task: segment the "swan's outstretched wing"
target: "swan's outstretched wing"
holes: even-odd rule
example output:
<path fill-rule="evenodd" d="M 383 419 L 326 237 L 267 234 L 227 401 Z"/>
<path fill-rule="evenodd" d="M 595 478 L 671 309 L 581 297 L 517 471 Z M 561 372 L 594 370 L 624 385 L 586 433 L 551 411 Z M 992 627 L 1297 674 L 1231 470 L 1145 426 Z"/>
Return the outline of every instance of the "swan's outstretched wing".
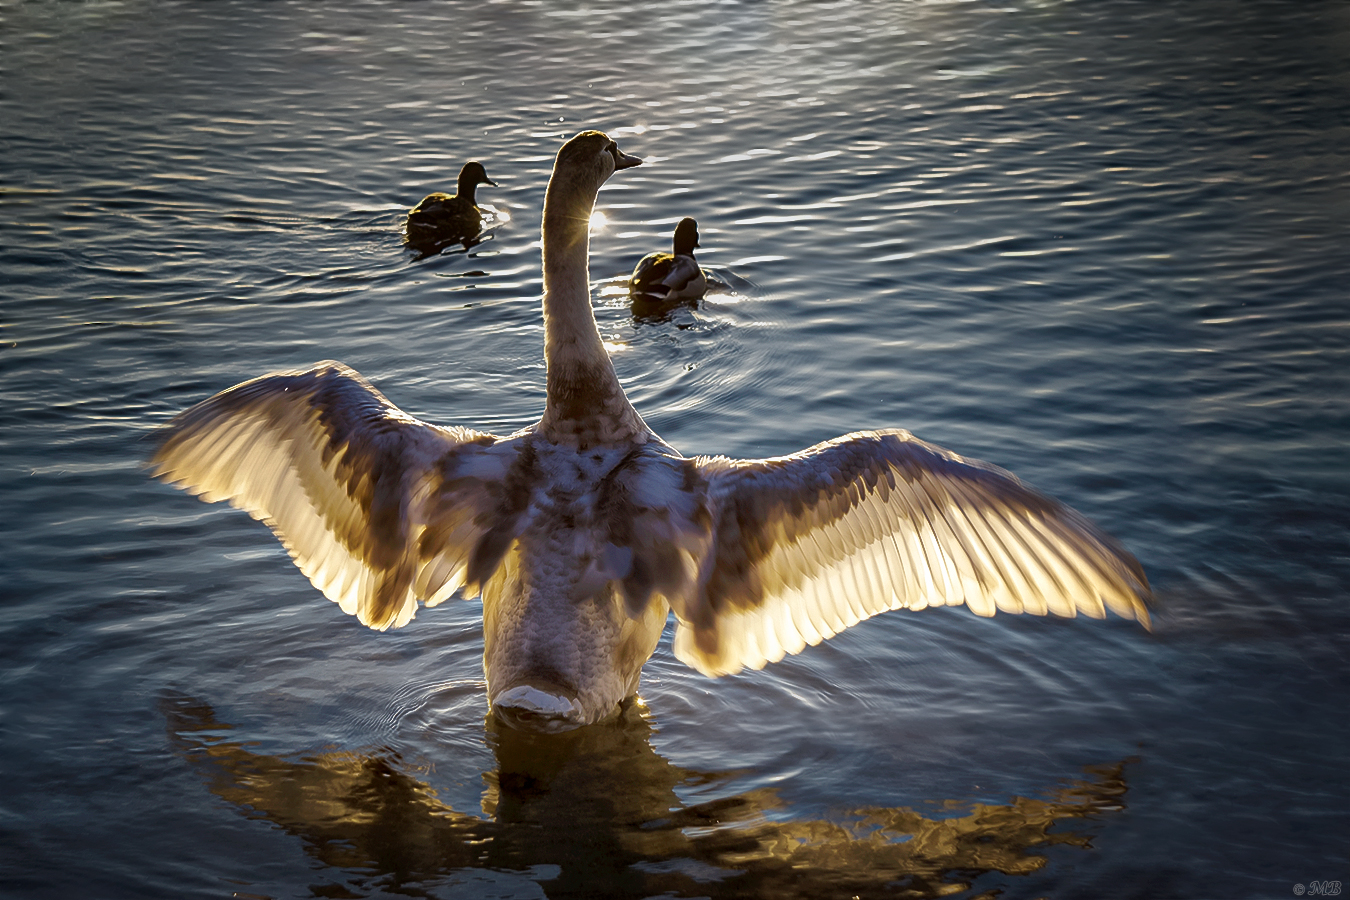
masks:
<path fill-rule="evenodd" d="M 675 641 L 676 656 L 707 675 L 719 675 L 759 667 L 826 639 L 866 618 L 889 609 L 965 604 L 982 617 L 1003 612 L 1103 617 L 1106 609 L 1148 625 L 1146 577 L 1136 560 L 1115 541 L 1076 512 L 1031 489 L 1003 470 L 958 456 L 899 431 L 852 434 L 788 457 L 749 461 L 702 457 L 695 461 L 707 483 L 713 511 L 713 545 L 697 591 L 671 602 L 680 621 Z"/>
<path fill-rule="evenodd" d="M 496 523 L 501 481 L 515 450 L 489 434 L 430 425 L 403 413 L 353 370 L 335 362 L 323 362 L 305 371 L 271 374 L 233 387 L 181 413 L 164 430 L 152 462 L 156 475 L 209 501 L 226 500 L 268 524 L 315 587 L 365 624 L 379 630 L 403 625 L 414 616 L 418 599 L 434 606 L 464 583 L 469 563 L 483 534 Z"/>

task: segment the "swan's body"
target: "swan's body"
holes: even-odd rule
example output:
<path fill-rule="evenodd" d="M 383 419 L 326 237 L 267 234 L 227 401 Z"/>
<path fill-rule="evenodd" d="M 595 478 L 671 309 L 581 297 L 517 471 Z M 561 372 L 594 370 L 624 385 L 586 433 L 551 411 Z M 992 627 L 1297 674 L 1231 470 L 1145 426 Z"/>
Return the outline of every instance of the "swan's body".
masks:
<path fill-rule="evenodd" d="M 673 253 L 658 252 L 649 254 L 638 262 L 629 281 L 630 296 L 635 303 L 656 304 L 670 304 L 680 301 L 695 300 L 703 296 L 708 288 L 707 278 L 692 253 L 699 246 L 696 220 L 686 217 L 679 222 L 673 236 Z"/>
<path fill-rule="evenodd" d="M 466 245 L 478 237 L 482 228 L 482 212 L 476 201 L 476 187 L 480 184 L 497 185 L 487 177 L 484 167 L 479 162 L 471 161 L 463 166 L 458 177 L 456 195 L 449 195 L 439 191 L 429 194 L 409 212 L 406 223 L 407 242 L 415 248 L 433 250 L 455 243 L 462 243 Z"/>
<path fill-rule="evenodd" d="M 269 524 L 311 581 L 346 612 L 379 631 L 409 622 L 420 601 L 432 607 L 458 591 L 483 595 L 487 695 L 500 716 L 518 727 L 552 732 L 600 720 L 636 691 L 641 667 L 656 646 L 671 608 L 678 617 L 675 654 L 711 677 L 765 665 L 887 609 L 966 604 L 980 616 L 1002 611 L 1102 617 L 1107 609 L 1147 624 L 1147 583 L 1137 561 L 1086 519 L 993 466 L 966 460 L 898 431 L 851 434 L 788 457 L 754 460 L 682 456 L 648 429 L 622 390 L 596 327 L 589 297 L 587 224 L 599 186 L 617 169 L 639 164 L 600 132 L 584 132 L 560 149 L 542 216 L 547 405 L 540 421 L 509 437 L 431 425 L 404 414 L 353 371 L 336 363 L 259 378 L 218 394 L 182 414 L 167 428 L 154 461 L 159 476 L 211 500 L 226 499 Z"/>

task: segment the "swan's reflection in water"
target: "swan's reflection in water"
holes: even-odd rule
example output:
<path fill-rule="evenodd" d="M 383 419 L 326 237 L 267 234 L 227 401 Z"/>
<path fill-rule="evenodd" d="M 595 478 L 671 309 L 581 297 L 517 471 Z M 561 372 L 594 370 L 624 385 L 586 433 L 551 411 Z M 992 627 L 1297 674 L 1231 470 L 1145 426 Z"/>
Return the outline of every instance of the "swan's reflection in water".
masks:
<path fill-rule="evenodd" d="M 529 870 L 549 897 L 577 896 L 836 897 L 933 897 L 961 892 L 983 873 L 1028 874 L 1047 862 L 1037 851 L 1053 844 L 1090 845 L 1088 836 L 1052 825 L 1123 809 L 1123 763 L 1089 769 L 1085 778 L 1051 791 L 1047 799 L 1016 798 L 1007 805 L 949 803 L 966 814 L 934 819 L 905 808 L 860 808 L 830 820 L 792 820 L 771 788 L 691 806 L 680 800 L 676 789 L 730 780 L 731 773 L 699 773 L 677 767 L 650 748 L 651 726 L 642 711 L 630 710 L 618 724 L 592 726 L 560 735 L 524 735 L 488 722 L 499 766 L 486 774 L 482 816 L 459 812 L 439 801 L 429 786 L 401 769 L 398 754 L 336 752 L 291 760 L 255 753 L 201 701 L 175 695 L 162 701 L 172 742 L 215 792 L 250 817 L 267 820 L 302 838 L 311 855 L 370 889 L 423 893 L 427 883 L 464 870 Z"/>

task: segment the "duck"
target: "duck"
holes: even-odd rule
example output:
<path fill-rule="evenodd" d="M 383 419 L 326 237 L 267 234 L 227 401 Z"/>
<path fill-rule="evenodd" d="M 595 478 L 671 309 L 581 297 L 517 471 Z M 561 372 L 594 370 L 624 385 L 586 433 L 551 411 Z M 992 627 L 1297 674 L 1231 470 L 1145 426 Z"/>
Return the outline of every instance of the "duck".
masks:
<path fill-rule="evenodd" d="M 708 288 L 708 279 L 694 256 L 694 249 L 700 246 L 696 220 L 686 216 L 677 224 L 673 237 L 672 253 L 655 252 L 643 257 L 636 266 L 629 281 L 629 293 L 635 303 L 662 304 L 686 300 L 696 300 L 704 295 Z"/>
<path fill-rule="evenodd" d="M 546 189 L 542 219 L 543 320 L 546 399 L 539 420 L 509 435 L 425 422 L 402 411 L 356 371 L 334 360 L 252 379 L 208 398 L 162 425 L 150 464 L 154 475 L 207 501 L 227 501 L 269 526 L 316 589 L 377 632 L 407 625 L 421 606 L 434 607 L 451 597 L 481 598 L 486 692 L 491 715 L 521 731 L 555 733 L 609 720 L 635 700 L 641 671 L 674 613 L 674 657 L 710 678 L 762 668 L 883 612 L 963 605 L 977 615 L 1012 614 L 1105 617 L 1107 612 L 1148 625 L 1149 586 L 1141 565 L 1123 546 L 1084 516 L 993 465 L 964 457 L 898 429 L 853 432 L 789 455 L 760 459 L 683 455 L 653 432 L 627 398 L 598 329 L 590 298 L 588 222 L 600 187 L 614 174 L 642 164 L 602 131 L 583 131 L 561 145 Z"/>
<path fill-rule="evenodd" d="M 476 187 L 481 184 L 497 187 L 497 183 L 488 178 L 484 167 L 479 161 L 469 161 L 463 166 L 458 177 L 456 194 L 452 196 L 442 192 L 435 192 L 428 195 L 408 213 L 406 224 L 407 242 L 415 248 L 437 249 L 453 243 L 462 243 L 467 247 L 481 233 L 482 211 L 476 203 Z"/>

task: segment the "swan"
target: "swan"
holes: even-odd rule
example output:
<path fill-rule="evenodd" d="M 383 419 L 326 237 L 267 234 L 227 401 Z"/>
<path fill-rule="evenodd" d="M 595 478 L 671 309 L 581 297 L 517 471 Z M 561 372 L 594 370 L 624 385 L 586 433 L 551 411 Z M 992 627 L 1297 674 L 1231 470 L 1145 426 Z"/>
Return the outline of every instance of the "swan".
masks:
<path fill-rule="evenodd" d="M 423 422 L 401 411 L 355 371 L 335 361 L 253 379 L 202 401 L 164 425 L 151 464 L 155 475 L 208 501 L 226 500 L 270 526 L 310 581 L 345 612 L 378 631 L 408 624 L 421 602 L 431 608 L 457 593 L 482 597 L 485 677 L 490 707 L 509 725 L 527 731 L 559 732 L 608 718 L 630 697 L 673 609 L 675 656 L 708 677 L 761 668 L 885 610 L 964 604 L 973 612 L 1104 616 L 1107 610 L 1148 626 L 1148 583 L 1135 557 L 1081 515 L 989 464 L 967 459 L 898 430 L 854 433 L 775 459 L 686 458 L 652 432 L 627 398 L 597 329 L 588 282 L 588 222 L 599 188 L 614 172 L 641 164 L 602 132 L 586 131 L 565 142 L 557 155 L 542 210 L 546 396 L 542 418 L 509 437 Z"/>
<path fill-rule="evenodd" d="M 458 177 L 456 194 L 452 196 L 441 192 L 435 192 L 427 196 L 408 213 L 406 224 L 407 242 L 415 248 L 435 249 L 454 243 L 464 243 L 466 247 L 481 232 L 482 212 L 476 202 L 476 187 L 480 184 L 499 186 L 488 177 L 482 163 L 471 160 L 463 166 Z"/>
<path fill-rule="evenodd" d="M 708 288 L 708 282 L 692 251 L 700 245 L 697 224 L 693 218 L 685 217 L 678 224 L 674 232 L 672 253 L 655 252 L 647 255 L 638 262 L 629 281 L 630 294 L 635 303 L 667 303 L 679 300 L 695 300 L 704 295 Z"/>

